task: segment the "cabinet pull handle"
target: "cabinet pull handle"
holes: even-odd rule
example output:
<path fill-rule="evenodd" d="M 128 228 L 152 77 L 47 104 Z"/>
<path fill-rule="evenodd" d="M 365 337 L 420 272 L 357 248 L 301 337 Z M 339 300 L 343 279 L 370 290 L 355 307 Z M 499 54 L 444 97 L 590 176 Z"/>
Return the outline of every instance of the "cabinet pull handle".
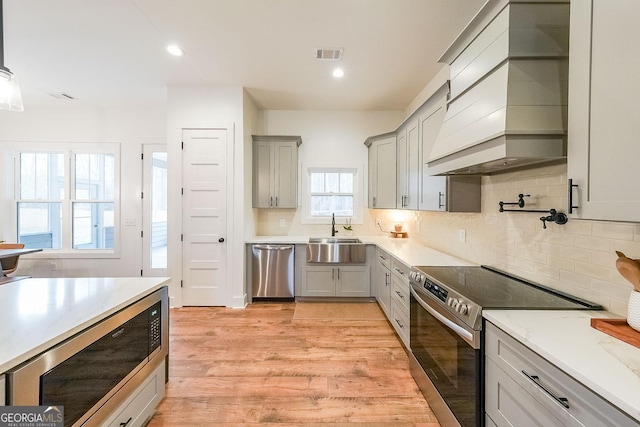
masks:
<path fill-rule="evenodd" d="M 275 197 L 275 203 L 276 201 L 275 206 L 278 207 L 278 196 Z"/>
<path fill-rule="evenodd" d="M 438 207 L 439 209 L 443 209 L 445 206 L 443 202 L 443 198 L 444 194 L 443 192 L 438 192 Z"/>
<path fill-rule="evenodd" d="M 401 270 L 397 268 L 394 268 L 396 272 L 403 276 L 406 274 Z"/>
<path fill-rule="evenodd" d="M 405 297 L 400 293 L 402 292 L 396 291 L 394 292 L 397 294 L 399 298 L 403 299 Z"/>
<path fill-rule="evenodd" d="M 340 280 L 340 270 L 338 267 L 337 272 L 337 279 Z"/>
<path fill-rule="evenodd" d="M 374 209 L 376 207 L 377 199 L 375 196 L 372 199 Z"/>
<path fill-rule="evenodd" d="M 530 380 L 552 398 L 558 402 L 559 404 L 568 409 L 569 407 L 568 399 L 564 397 L 560 397 L 556 395 L 542 384 L 539 379 L 538 375 L 531 375 L 522 369 L 522 373 Z"/>
<path fill-rule="evenodd" d="M 568 179 L 568 212 L 569 214 L 573 213 L 573 210 L 579 208 L 579 206 L 575 205 L 573 205 L 573 189 L 579 187 L 579 185 L 577 184 L 573 184 L 573 180 L 572 179 Z"/>
<path fill-rule="evenodd" d="M 385 256 L 379 255 L 380 256 L 378 257 L 384 261 L 388 260 L 386 259 L 388 258 L 383 257 Z"/>
<path fill-rule="evenodd" d="M 404 329 L 404 325 L 397 319 L 394 319 L 395 321 L 401 329 Z"/>
<path fill-rule="evenodd" d="M 332 280 L 335 280 L 335 268 L 332 268 Z"/>
<path fill-rule="evenodd" d="M 270 207 L 273 207 L 273 196 L 270 196 Z"/>
<path fill-rule="evenodd" d="M 127 421 L 119 424 L 120 426 L 121 427 L 127 427 L 132 420 L 132 417 L 130 417 Z"/>

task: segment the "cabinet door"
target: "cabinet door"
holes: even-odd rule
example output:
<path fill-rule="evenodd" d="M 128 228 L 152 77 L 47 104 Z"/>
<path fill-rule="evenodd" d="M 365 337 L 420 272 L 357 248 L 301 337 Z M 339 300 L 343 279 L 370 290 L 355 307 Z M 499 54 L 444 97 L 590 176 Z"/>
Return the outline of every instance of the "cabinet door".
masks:
<path fill-rule="evenodd" d="M 375 275 L 376 279 L 376 286 L 377 290 L 376 297 L 381 307 L 387 316 L 388 318 L 390 315 L 391 289 L 390 269 L 378 261 L 376 264 L 376 271 Z"/>
<path fill-rule="evenodd" d="M 378 141 L 376 145 L 376 183 L 377 192 L 374 207 L 392 209 L 396 207 L 396 137 L 392 136 L 383 140 Z"/>
<path fill-rule="evenodd" d="M 301 296 L 335 296 L 335 290 L 336 270 L 334 267 L 318 266 L 304 266 L 302 270 L 303 278 Z"/>
<path fill-rule="evenodd" d="M 419 181 L 420 159 L 419 154 L 420 148 L 420 144 L 418 126 L 418 120 L 413 120 L 407 124 L 406 136 L 407 142 L 407 161 L 406 159 L 407 168 L 406 175 L 407 173 L 406 196 L 404 202 L 404 209 L 417 210 L 418 208 L 419 196 Z"/>
<path fill-rule="evenodd" d="M 297 146 L 295 142 L 279 142 L 274 144 L 274 174 L 275 178 L 274 197 L 274 207 L 283 208 L 297 208 Z"/>
<path fill-rule="evenodd" d="M 405 201 L 408 191 L 408 166 L 407 159 L 408 147 L 406 127 L 403 127 L 397 131 L 396 163 L 397 167 L 396 176 L 396 209 L 404 209 Z"/>
<path fill-rule="evenodd" d="M 377 184 L 377 178 L 378 170 L 377 166 L 378 162 L 378 149 L 376 143 L 377 142 L 373 142 L 368 148 L 368 208 L 373 209 L 376 207 L 377 191 L 378 193 Z"/>
<path fill-rule="evenodd" d="M 640 168 L 637 163 L 640 158 L 640 144 L 637 139 L 640 134 L 640 121 L 637 117 L 637 103 L 640 98 L 640 56 L 636 54 L 640 41 L 640 27 L 637 22 L 640 11 L 640 3 L 636 0 L 572 0 L 571 5 L 571 35 L 568 147 L 568 176 L 578 187 L 571 189 L 575 218 L 640 222 L 640 192 L 637 187 L 640 180 Z"/>
<path fill-rule="evenodd" d="M 336 296 L 347 297 L 368 297 L 371 295 L 370 288 L 370 281 L 369 266 L 341 266 L 336 268 Z"/>
<path fill-rule="evenodd" d="M 272 191 L 274 167 L 273 163 L 272 144 L 268 142 L 254 142 L 253 151 L 253 208 L 269 208 L 273 202 L 273 195 Z"/>
<path fill-rule="evenodd" d="M 436 139 L 443 122 L 446 111 L 446 97 L 445 95 L 435 107 L 429 109 L 419 116 L 419 130 L 421 149 L 421 167 L 420 171 L 421 183 L 419 210 L 442 211 L 446 211 L 446 188 L 447 178 L 444 176 L 430 176 L 428 169 L 427 162 Z"/>

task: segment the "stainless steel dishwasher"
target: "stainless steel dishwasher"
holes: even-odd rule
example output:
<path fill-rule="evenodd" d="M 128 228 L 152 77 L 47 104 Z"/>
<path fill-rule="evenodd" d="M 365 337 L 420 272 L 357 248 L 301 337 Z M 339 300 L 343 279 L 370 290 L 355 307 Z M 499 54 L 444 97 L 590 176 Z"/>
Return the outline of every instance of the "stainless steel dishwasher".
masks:
<path fill-rule="evenodd" d="M 269 298 L 294 298 L 294 253 L 295 249 L 294 245 L 256 244 L 251 245 L 252 279 L 252 299 Z"/>

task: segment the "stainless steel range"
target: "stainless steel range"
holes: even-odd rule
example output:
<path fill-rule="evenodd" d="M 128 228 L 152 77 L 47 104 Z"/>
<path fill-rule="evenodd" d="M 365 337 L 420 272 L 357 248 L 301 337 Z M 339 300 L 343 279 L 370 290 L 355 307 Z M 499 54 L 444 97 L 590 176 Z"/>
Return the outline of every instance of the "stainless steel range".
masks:
<path fill-rule="evenodd" d="M 441 266 L 437 267 L 414 267 L 410 273 L 411 291 L 410 347 L 412 351 L 411 366 L 412 374 L 442 426 L 484 427 L 484 378 L 482 320 L 482 309 L 539 309 L 562 310 L 587 309 L 592 310 L 603 309 L 600 306 L 486 266 L 458 267 Z"/>

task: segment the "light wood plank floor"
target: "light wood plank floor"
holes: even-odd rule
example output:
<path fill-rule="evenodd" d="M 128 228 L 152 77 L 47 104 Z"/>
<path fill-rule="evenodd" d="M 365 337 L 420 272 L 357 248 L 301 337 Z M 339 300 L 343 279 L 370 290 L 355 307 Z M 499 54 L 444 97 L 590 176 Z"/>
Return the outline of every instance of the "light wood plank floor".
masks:
<path fill-rule="evenodd" d="M 259 303 L 240 309 L 187 307 L 170 311 L 170 375 L 166 395 L 148 426 L 237 426 L 267 423 L 273 426 L 405 426 L 438 427 L 438 423 L 410 374 L 406 355 L 387 320 L 294 319 L 296 303 Z M 358 310 L 373 303 L 353 303 L 353 310 Z"/>

